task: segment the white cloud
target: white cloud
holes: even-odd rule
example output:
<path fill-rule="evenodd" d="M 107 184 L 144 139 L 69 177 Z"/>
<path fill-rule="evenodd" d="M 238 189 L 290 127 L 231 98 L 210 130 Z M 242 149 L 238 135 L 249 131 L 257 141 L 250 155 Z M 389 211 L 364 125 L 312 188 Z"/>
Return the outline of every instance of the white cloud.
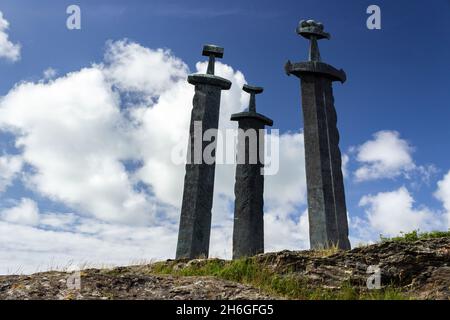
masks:
<path fill-rule="evenodd" d="M 348 155 L 346 154 L 342 154 L 342 173 L 344 178 L 347 178 L 349 170 L 348 171 L 348 166 L 350 159 Z"/>
<path fill-rule="evenodd" d="M 174 84 L 181 80 L 185 80 L 188 73 L 188 68 L 186 64 L 178 58 L 174 57 L 169 50 L 159 49 L 153 50 L 142 46 L 136 43 L 123 40 L 122 41 L 108 42 L 105 57 L 106 67 L 104 70 L 105 77 L 122 91 L 147 93 L 149 95 L 154 96 L 162 94 L 163 92 L 172 88 Z"/>
<path fill-rule="evenodd" d="M 134 190 L 127 173 L 121 161 L 130 157 L 133 151 L 129 143 L 127 124 L 123 122 L 119 107 L 119 100 L 117 96 L 106 83 L 101 69 L 93 67 L 69 74 L 48 84 L 40 83 L 23 83 L 11 90 L 0 102 L 1 128 L 13 130 L 16 135 L 16 146 L 23 150 L 22 159 L 36 170 L 27 174 L 27 182 L 29 187 L 50 198 L 64 203 L 85 213 L 93 214 L 96 218 L 117 221 L 142 222 L 149 220 L 154 211 L 145 194 Z"/>
<path fill-rule="evenodd" d="M 450 171 L 437 184 L 437 189 L 434 194 L 436 198 L 442 202 L 443 209 L 431 209 L 425 206 L 416 203 L 411 192 L 405 186 L 395 190 L 362 197 L 359 203 L 360 207 L 365 208 L 365 217 L 350 217 L 349 222 L 352 245 L 356 245 L 362 243 L 370 243 L 379 240 L 379 235 L 390 236 L 394 236 L 415 230 L 419 230 L 423 232 L 440 230 L 444 231 L 450 229 Z"/>
<path fill-rule="evenodd" d="M 5 221 L 17 224 L 28 225 L 32 226 L 38 224 L 39 220 L 39 209 L 36 202 L 30 199 L 26 198 L 22 198 L 20 202 L 17 206 L 11 208 L 5 209 L 0 213 L 0 218 Z"/>
<path fill-rule="evenodd" d="M 288 207 L 283 208 L 281 207 L 277 207 L 265 212 L 265 246 L 266 251 L 272 252 L 284 250 L 302 250 L 309 249 L 309 223 L 307 210 L 300 215 L 295 215 L 295 218 L 289 215 L 298 211 L 298 208 Z"/>
<path fill-rule="evenodd" d="M 377 233 L 389 236 L 393 236 L 397 235 L 401 232 L 409 232 L 414 230 L 429 231 L 442 229 L 444 225 L 442 214 L 433 211 L 425 207 L 415 207 L 413 197 L 404 186 L 396 190 L 389 192 L 382 192 L 375 195 L 364 196 L 360 201 L 359 205 L 366 208 L 367 219 L 368 227 L 373 233 Z"/>
<path fill-rule="evenodd" d="M 306 202 L 306 176 L 305 169 L 304 140 L 303 133 L 287 133 L 280 136 L 280 161 L 279 172 L 275 175 L 266 176 L 266 185 L 265 189 L 267 202 L 273 206 L 291 205 L 301 204 Z"/>
<path fill-rule="evenodd" d="M 438 182 L 438 188 L 435 194 L 436 197 L 441 201 L 442 201 L 444 208 L 446 212 L 447 228 L 450 229 L 450 170 L 444 177 L 442 180 Z"/>
<path fill-rule="evenodd" d="M 82 267 L 86 265 L 90 267 L 99 267 L 130 264 L 140 262 L 166 258 L 167 254 L 175 251 L 176 233 L 170 226 L 164 227 L 157 226 L 153 227 L 134 227 L 116 224 L 107 224 L 94 220 L 82 220 L 74 226 L 75 231 L 58 231 L 27 226 L 0 221 L 0 240 L 1 244 L 0 257 L 0 274 L 23 273 L 30 273 L 52 269 L 59 269 L 75 265 Z"/>
<path fill-rule="evenodd" d="M 0 10 L 0 57 L 8 60 L 14 62 L 19 60 L 21 55 L 21 48 L 20 44 L 16 44 L 12 43 L 9 39 L 9 35 L 6 33 L 9 28 L 9 23 L 3 16 L 3 14 Z"/>
<path fill-rule="evenodd" d="M 43 75 L 45 80 L 50 80 L 56 77 L 58 73 L 56 69 L 50 67 L 45 70 L 44 69 Z"/>
<path fill-rule="evenodd" d="M 359 247 L 357 246 L 368 244 L 372 244 L 379 240 L 380 235 L 379 231 L 373 229 L 369 224 L 366 217 L 362 218 L 358 216 L 353 216 L 348 213 L 349 237 L 350 242 L 352 248 Z"/>
<path fill-rule="evenodd" d="M 43 226 L 47 228 L 53 228 L 61 230 L 70 229 L 73 224 L 76 223 L 77 219 L 76 215 L 72 213 L 53 213 L 49 212 L 51 213 L 42 213 L 40 216 L 39 222 L 41 226 Z"/>
<path fill-rule="evenodd" d="M 358 162 L 362 163 L 361 167 L 356 170 L 355 177 L 357 181 L 364 181 L 385 178 L 393 178 L 406 173 L 412 170 L 416 167 L 412 158 L 413 147 L 407 141 L 400 138 L 400 134 L 395 131 L 381 131 L 374 134 L 373 139 L 366 142 L 357 148 L 357 154 L 356 158 Z"/>
<path fill-rule="evenodd" d="M 0 193 L 6 190 L 6 188 L 10 186 L 21 170 L 23 165 L 22 156 L 15 156 L 7 155 L 0 157 Z"/>

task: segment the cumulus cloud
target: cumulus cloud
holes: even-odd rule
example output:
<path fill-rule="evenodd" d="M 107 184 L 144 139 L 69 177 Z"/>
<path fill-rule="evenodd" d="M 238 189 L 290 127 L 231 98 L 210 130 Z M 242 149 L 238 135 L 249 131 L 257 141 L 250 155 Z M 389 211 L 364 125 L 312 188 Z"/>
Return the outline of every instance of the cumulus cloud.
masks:
<path fill-rule="evenodd" d="M 59 230 L 66 230 L 71 229 L 73 224 L 77 222 L 78 219 L 76 214 L 70 213 L 66 213 L 58 212 L 60 213 L 50 212 L 45 213 L 41 213 L 39 219 L 40 225 L 46 228 L 53 228 Z"/>
<path fill-rule="evenodd" d="M 358 205 L 365 210 L 365 216 L 351 216 L 349 219 L 352 245 L 357 245 L 361 243 L 371 243 L 378 240 L 380 234 L 387 236 L 394 236 L 416 230 L 419 230 L 423 232 L 440 230 L 445 231 L 450 229 L 450 171 L 437 184 L 437 188 L 434 194 L 437 199 L 442 203 L 442 208 L 432 209 L 424 205 L 416 203 L 412 192 L 403 186 L 395 190 L 362 196 Z"/>
<path fill-rule="evenodd" d="M 45 82 L 21 82 L 0 100 L 0 129 L 13 134 L 20 159 L 27 166 L 21 172 L 23 184 L 40 196 L 70 209 L 73 213 L 44 212 L 34 211 L 39 217 L 31 226 L 22 226 L 20 219 L 4 218 L 1 235 L 28 233 L 24 238 L 29 242 L 16 239 L 7 245 L 2 241 L 3 260 L 8 260 L 7 254 L 18 256 L 16 264 L 36 263 L 54 256 L 59 262 L 69 259 L 123 263 L 138 258 L 170 258 L 174 256 L 184 176 L 184 165 L 172 163 L 172 152 L 178 145 L 185 152 L 194 87 L 185 82 L 190 68 L 168 50 L 146 48 L 136 43 L 125 40 L 107 43 L 104 61 Z M 305 179 L 303 157 L 303 133 L 293 133 L 280 136 L 280 171 L 278 175 L 267 177 L 266 193 L 268 212 L 266 216 L 266 244 L 268 248 L 288 247 L 299 248 L 305 247 L 305 215 L 298 215 L 305 200 Z M 211 252 L 212 256 L 231 257 L 231 241 L 234 193 L 234 165 L 217 165 L 216 175 Z M 232 81 L 232 89 L 222 93 L 220 128 L 236 128 L 236 123 L 229 121 L 230 115 L 243 109 L 248 103 L 248 94 L 241 92 L 242 85 L 246 82 L 243 73 L 217 61 L 215 73 Z M 28 249 L 31 253 L 36 243 L 41 243 L 41 252 L 32 257 L 25 255 Z M 206 61 L 196 64 L 196 72 L 206 72 Z M 218 157 L 233 146 L 218 146 Z M 289 233 L 279 236 L 280 227 L 289 228 Z M 5 175 L 9 182 L 14 174 Z M 272 221 L 278 227 L 270 228 Z"/>
<path fill-rule="evenodd" d="M 347 178 L 349 173 L 348 165 L 350 160 L 350 157 L 346 154 L 342 154 L 342 173 L 344 178 Z"/>
<path fill-rule="evenodd" d="M 265 246 L 266 251 L 297 250 L 302 250 L 309 249 L 309 227 L 308 214 L 307 210 L 299 215 L 291 216 L 292 213 L 297 212 L 298 209 L 291 207 L 276 207 L 268 210 L 265 214 Z"/>
<path fill-rule="evenodd" d="M 21 48 L 20 44 L 15 44 L 9 40 L 9 35 L 6 33 L 9 28 L 9 23 L 4 17 L 2 12 L 0 10 L 0 57 L 10 61 L 14 62 L 19 60 L 21 55 Z"/>
<path fill-rule="evenodd" d="M 121 116 L 118 97 L 106 83 L 102 70 L 94 67 L 69 74 L 50 83 L 24 83 L 14 88 L 0 101 L 0 126 L 13 131 L 16 135 L 16 146 L 23 151 L 22 156 L 25 162 L 33 167 L 34 171 L 27 176 L 27 182 L 29 187 L 54 200 L 60 201 L 80 210 L 105 220 L 143 222 L 153 214 L 153 208 L 149 203 L 146 195 L 133 189 L 121 160 L 129 158 L 133 150 L 127 142 L 128 129 Z"/>
<path fill-rule="evenodd" d="M 175 252 L 176 230 L 169 225 L 165 227 L 133 227 L 121 224 L 108 224 L 97 220 L 81 219 L 69 230 L 46 228 L 38 228 L 30 226 L 0 221 L 0 239 L 1 243 L 0 258 L 0 274 L 23 273 L 30 273 L 52 269 L 62 269 L 74 265 L 81 267 L 85 265 L 92 267 L 101 267 L 117 265 L 125 265 L 145 261 L 167 258 L 168 252 Z"/>
<path fill-rule="evenodd" d="M 153 50 L 142 46 L 136 43 L 123 40 L 114 42 L 108 41 L 105 56 L 105 64 L 108 66 L 103 70 L 106 78 L 110 81 L 122 91 L 146 93 L 150 96 L 157 96 L 169 89 L 173 88 L 174 83 L 185 79 L 188 72 L 188 67 L 183 61 L 173 55 L 169 50 L 159 49 Z"/>
<path fill-rule="evenodd" d="M 26 225 L 31 225 L 29 226 L 37 225 L 39 221 L 39 209 L 36 202 L 30 199 L 26 198 L 22 198 L 19 203 L 15 206 L 11 208 L 5 209 L 0 213 L 0 218 L 5 221 L 17 224 Z"/>
<path fill-rule="evenodd" d="M 415 166 L 412 156 L 413 148 L 407 141 L 400 138 L 400 134 L 395 131 L 381 131 L 373 134 L 373 139 L 366 142 L 357 148 L 357 153 L 356 160 L 362 164 L 354 173 L 357 181 L 363 181 L 384 178 L 393 178 L 413 170 Z"/>
<path fill-rule="evenodd" d="M 298 204 L 306 203 L 306 176 L 304 160 L 305 159 L 304 148 L 304 138 L 303 133 L 289 133 L 280 135 L 279 146 L 280 164 L 278 173 L 274 175 L 265 176 L 266 186 L 266 199 L 269 206 L 294 206 Z"/>
<path fill-rule="evenodd" d="M 360 201 L 359 205 L 366 208 L 367 224 L 366 228 L 372 231 L 372 233 L 377 233 L 389 236 L 395 236 L 402 232 L 409 232 L 414 230 L 429 231 L 446 229 L 447 224 L 441 212 L 435 212 L 424 206 L 415 207 L 415 202 L 412 195 L 404 186 L 396 190 L 388 192 L 381 192 L 375 195 L 364 196 Z"/>
<path fill-rule="evenodd" d="M 23 165 L 23 161 L 21 156 L 16 156 L 7 155 L 0 157 L 0 193 L 4 191 L 8 187 L 12 184 L 13 181 L 21 171 Z"/>
<path fill-rule="evenodd" d="M 442 202 L 446 212 L 447 227 L 450 229 L 450 170 L 444 177 L 441 181 L 438 182 L 438 188 L 435 194 L 436 198 L 438 198 Z"/>

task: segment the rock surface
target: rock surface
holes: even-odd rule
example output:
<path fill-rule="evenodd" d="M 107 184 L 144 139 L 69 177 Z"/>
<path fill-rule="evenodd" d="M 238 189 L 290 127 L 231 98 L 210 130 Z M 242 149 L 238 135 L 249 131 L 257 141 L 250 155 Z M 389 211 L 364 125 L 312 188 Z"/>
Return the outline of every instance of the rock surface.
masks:
<path fill-rule="evenodd" d="M 345 284 L 366 289 L 367 271 L 368 267 L 378 265 L 381 271 L 381 281 L 383 286 L 389 285 L 398 289 L 415 299 L 450 299 L 450 237 L 437 239 L 423 240 L 412 242 L 388 242 L 354 249 L 350 251 L 342 251 L 329 255 L 319 251 L 286 251 L 262 254 L 255 257 L 256 262 L 278 274 L 293 274 L 302 278 L 308 287 L 338 290 Z M 29 275 L 0 276 L 0 299 L 271 299 L 280 297 L 271 296 L 253 287 L 212 277 L 187 277 L 152 274 L 152 264 L 108 269 L 89 269 L 81 271 L 81 290 L 69 289 L 66 282 L 70 274 L 62 272 L 47 272 Z M 205 263 L 205 260 L 182 261 L 170 260 L 164 263 L 179 270 L 197 264 Z"/>
<path fill-rule="evenodd" d="M 60 272 L 52 272 L 37 274 L 30 276 L 10 276 L 2 277 L 0 281 L 0 299 L 103 299 L 135 299 L 174 300 L 198 300 L 233 299 L 237 300 L 246 299 L 252 300 L 256 299 L 261 300 L 269 299 L 269 296 L 254 288 L 236 283 L 211 277 L 181 277 L 139 274 L 133 267 L 126 267 L 113 269 L 113 272 L 95 269 L 81 271 L 81 290 L 69 289 L 66 283 L 69 274 Z"/>
<path fill-rule="evenodd" d="M 375 245 L 356 248 L 350 251 L 342 251 L 327 257 L 315 257 L 315 251 L 294 252 L 286 251 L 257 256 L 260 262 L 264 263 L 278 273 L 293 272 L 305 278 L 310 287 L 319 287 L 338 288 L 345 284 L 349 284 L 354 287 L 367 287 L 368 270 L 369 266 L 379 266 L 381 273 L 381 283 L 383 287 L 387 285 L 400 289 L 414 298 L 423 299 L 450 299 L 450 237 L 424 240 L 413 242 L 387 242 Z"/>

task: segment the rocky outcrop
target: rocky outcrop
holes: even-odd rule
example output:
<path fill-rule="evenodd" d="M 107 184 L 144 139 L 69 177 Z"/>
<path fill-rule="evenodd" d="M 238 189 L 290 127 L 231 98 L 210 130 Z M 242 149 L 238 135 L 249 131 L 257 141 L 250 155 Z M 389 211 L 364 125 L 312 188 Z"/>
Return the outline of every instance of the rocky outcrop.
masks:
<path fill-rule="evenodd" d="M 270 299 L 271 297 L 254 288 L 236 283 L 211 277 L 181 277 L 139 274 L 140 268 L 126 267 L 112 270 L 89 269 L 81 272 L 81 289 L 67 287 L 67 280 L 70 274 L 59 272 L 50 272 L 26 276 L 8 276 L 0 278 L 0 299 L 113 299 L 140 299 L 171 300 L 238 299 L 261 300 Z"/>
<path fill-rule="evenodd" d="M 400 289 L 414 298 L 425 299 L 450 299 L 450 238 L 443 238 L 423 240 L 412 242 L 387 242 L 375 245 L 356 248 L 350 251 L 343 251 L 325 257 L 317 256 L 317 252 L 311 251 L 290 252 L 286 251 L 261 255 L 256 257 L 258 261 L 280 274 L 292 272 L 304 278 L 309 287 L 318 287 L 339 288 L 344 284 L 356 287 L 367 288 L 367 283 L 369 266 L 378 267 L 380 271 L 382 286 L 389 286 Z"/>
<path fill-rule="evenodd" d="M 286 251 L 262 254 L 253 258 L 254 263 L 280 276 L 286 275 L 298 277 L 305 286 L 314 289 L 339 290 L 344 286 L 351 286 L 360 290 L 367 290 L 368 268 L 376 265 L 380 271 L 382 287 L 388 286 L 398 289 L 409 297 L 419 299 L 450 299 L 450 237 L 412 242 L 388 242 L 330 254 L 325 251 Z M 67 282 L 73 274 L 61 272 L 48 272 L 28 275 L 0 276 L 0 299 L 273 299 L 281 297 L 268 294 L 257 288 L 213 277 L 157 275 L 153 264 L 109 269 L 88 269 L 80 272 L 80 289 L 68 286 Z M 170 270 L 179 271 L 207 263 L 209 260 L 169 261 L 159 264 L 159 268 L 167 266 Z M 214 260 L 226 266 L 227 260 Z"/>

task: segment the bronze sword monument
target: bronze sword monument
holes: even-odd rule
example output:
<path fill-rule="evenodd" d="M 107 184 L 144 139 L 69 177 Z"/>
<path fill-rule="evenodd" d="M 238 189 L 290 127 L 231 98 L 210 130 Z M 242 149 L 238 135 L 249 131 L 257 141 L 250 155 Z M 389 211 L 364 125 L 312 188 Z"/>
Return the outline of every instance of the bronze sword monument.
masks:
<path fill-rule="evenodd" d="M 209 248 L 211 223 L 215 172 L 215 153 L 213 164 L 203 158 L 203 151 L 211 142 L 202 141 L 205 131 L 212 129 L 218 129 L 221 91 L 230 89 L 232 83 L 228 80 L 214 75 L 215 69 L 215 58 L 223 58 L 223 48 L 212 45 L 205 45 L 203 49 L 203 56 L 210 56 L 206 74 L 197 74 L 189 75 L 188 82 L 195 86 L 195 94 L 193 100 L 193 107 L 191 115 L 190 129 L 185 179 L 176 255 L 177 259 L 186 258 L 190 259 L 209 256 Z"/>
<path fill-rule="evenodd" d="M 237 121 L 239 127 L 237 157 L 235 188 L 235 201 L 233 235 L 233 259 L 237 259 L 248 256 L 252 256 L 264 252 L 264 233 L 263 212 L 264 202 L 263 198 L 264 188 L 264 176 L 262 170 L 264 166 L 263 152 L 264 142 L 264 132 L 261 131 L 267 126 L 273 126 L 273 121 L 263 115 L 256 112 L 256 108 L 255 95 L 263 92 L 263 88 L 244 85 L 243 90 L 250 94 L 250 101 L 248 111 L 231 115 L 231 121 Z"/>
<path fill-rule="evenodd" d="M 310 41 L 309 61 L 296 63 L 287 62 L 285 70 L 288 75 L 294 75 L 300 78 L 304 124 L 305 154 L 310 243 L 312 249 L 323 248 L 335 246 L 345 250 L 350 249 L 350 243 L 348 239 L 348 223 L 343 178 L 341 167 L 341 153 L 339 147 L 339 133 L 337 127 L 337 117 L 334 102 L 332 83 L 335 81 L 346 82 L 345 72 L 321 61 L 318 45 L 318 39 L 329 39 L 330 35 L 324 31 L 323 25 L 312 20 L 307 21 L 301 21 L 297 29 L 297 33 Z"/>

